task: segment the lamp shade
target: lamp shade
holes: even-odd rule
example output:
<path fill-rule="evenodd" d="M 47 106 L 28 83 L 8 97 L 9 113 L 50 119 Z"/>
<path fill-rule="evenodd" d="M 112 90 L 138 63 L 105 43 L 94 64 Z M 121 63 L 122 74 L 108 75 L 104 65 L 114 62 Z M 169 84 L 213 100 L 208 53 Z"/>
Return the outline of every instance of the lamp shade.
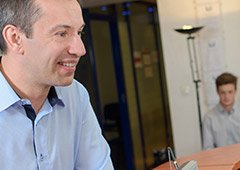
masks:
<path fill-rule="evenodd" d="M 182 28 L 174 29 L 176 31 L 183 34 L 190 34 L 195 33 L 199 31 L 204 27 L 202 26 L 194 27 L 190 26 L 186 27 L 183 26 Z"/>

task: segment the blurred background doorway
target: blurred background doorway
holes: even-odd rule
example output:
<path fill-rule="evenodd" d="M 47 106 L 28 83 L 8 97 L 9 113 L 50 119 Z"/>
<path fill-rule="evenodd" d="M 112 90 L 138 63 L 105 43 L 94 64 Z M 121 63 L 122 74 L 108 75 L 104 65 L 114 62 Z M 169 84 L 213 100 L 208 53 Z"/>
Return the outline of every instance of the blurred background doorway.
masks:
<path fill-rule="evenodd" d="M 154 165 L 154 150 L 160 150 L 172 145 L 172 139 L 169 109 L 164 68 L 164 64 L 161 47 L 161 43 L 157 10 L 156 4 L 142 1 L 117 4 L 84 9 L 84 14 L 86 25 L 84 39 L 87 51 L 87 55 L 81 58 L 76 74 L 76 78 L 88 89 L 92 103 L 105 137 L 110 145 L 112 152 L 111 156 L 116 170 L 142 170 L 151 169 Z"/>

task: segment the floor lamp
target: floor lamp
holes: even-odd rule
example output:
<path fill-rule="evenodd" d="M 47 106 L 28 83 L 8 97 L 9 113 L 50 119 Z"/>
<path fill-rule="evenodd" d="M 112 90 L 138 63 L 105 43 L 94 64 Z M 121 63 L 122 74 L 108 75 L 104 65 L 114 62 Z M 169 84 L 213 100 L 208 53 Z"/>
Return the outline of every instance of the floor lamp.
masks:
<path fill-rule="evenodd" d="M 189 56 L 191 70 L 192 76 L 193 81 L 195 85 L 197 101 L 198 111 L 199 121 L 201 140 L 201 144 L 203 139 L 202 129 L 201 112 L 200 102 L 199 91 L 199 83 L 201 82 L 199 73 L 198 62 L 196 54 L 195 40 L 195 36 L 193 34 L 198 32 L 199 31 L 203 28 L 202 26 L 196 27 L 186 25 L 179 29 L 175 29 L 175 31 L 176 31 L 183 34 L 187 34 L 187 44 Z"/>

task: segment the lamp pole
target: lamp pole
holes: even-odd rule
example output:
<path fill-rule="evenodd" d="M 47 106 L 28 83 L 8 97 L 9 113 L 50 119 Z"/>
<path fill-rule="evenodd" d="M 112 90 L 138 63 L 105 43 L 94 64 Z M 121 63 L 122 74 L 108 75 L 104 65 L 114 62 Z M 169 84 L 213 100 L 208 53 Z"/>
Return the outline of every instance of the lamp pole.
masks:
<path fill-rule="evenodd" d="M 195 41 L 195 36 L 191 35 L 201 30 L 204 27 L 197 27 L 187 26 L 183 26 L 183 27 L 179 29 L 176 29 L 174 30 L 180 33 L 189 35 L 188 36 L 187 39 L 187 44 L 189 56 L 190 65 L 192 76 L 193 81 L 195 85 L 196 94 L 197 102 L 198 113 L 200 130 L 201 143 L 201 145 L 203 140 L 202 127 L 201 110 L 200 104 L 199 85 L 201 81 L 199 72 L 198 63 L 196 52 Z"/>

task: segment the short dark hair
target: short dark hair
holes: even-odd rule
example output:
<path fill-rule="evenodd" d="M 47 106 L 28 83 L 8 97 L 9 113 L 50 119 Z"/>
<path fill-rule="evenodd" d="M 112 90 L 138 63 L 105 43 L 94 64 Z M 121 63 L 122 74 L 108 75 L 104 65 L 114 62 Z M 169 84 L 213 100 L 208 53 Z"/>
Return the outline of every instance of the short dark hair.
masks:
<path fill-rule="evenodd" d="M 33 25 L 37 20 L 40 16 L 40 7 L 36 4 L 35 0 L 0 0 L 0 32 L 1 30 L 0 39 L 0 50 L 4 53 L 6 53 L 7 49 L 7 47 L 6 43 L 2 34 L 2 32 L 5 26 L 9 24 L 13 25 L 17 27 L 29 38 L 32 36 L 32 27 Z"/>
<path fill-rule="evenodd" d="M 223 73 L 217 77 L 216 82 L 216 87 L 218 91 L 219 86 L 228 84 L 232 84 L 236 87 L 234 88 L 237 89 L 237 77 L 230 73 L 227 72 Z"/>

